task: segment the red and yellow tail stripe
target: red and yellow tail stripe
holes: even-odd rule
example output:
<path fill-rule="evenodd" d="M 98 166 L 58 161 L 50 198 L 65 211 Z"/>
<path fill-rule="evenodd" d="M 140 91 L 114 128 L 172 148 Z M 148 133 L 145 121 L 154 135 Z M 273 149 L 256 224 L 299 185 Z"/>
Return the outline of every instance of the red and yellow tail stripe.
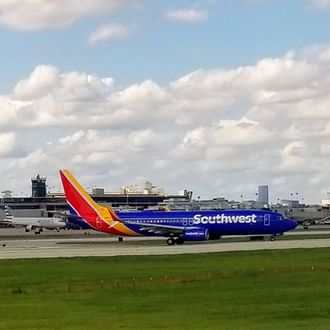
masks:
<path fill-rule="evenodd" d="M 138 234 L 127 227 L 120 219 L 112 208 L 108 207 L 103 207 L 95 202 L 68 170 L 60 170 L 60 175 L 68 204 L 74 209 L 77 214 L 87 222 L 90 226 L 96 230 L 120 236 L 137 236 Z"/>

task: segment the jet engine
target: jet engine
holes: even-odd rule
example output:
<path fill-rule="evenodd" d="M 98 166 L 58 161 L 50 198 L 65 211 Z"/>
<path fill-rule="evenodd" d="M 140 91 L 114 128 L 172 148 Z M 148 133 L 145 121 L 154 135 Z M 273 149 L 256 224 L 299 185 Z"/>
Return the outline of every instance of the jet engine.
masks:
<path fill-rule="evenodd" d="M 31 225 L 27 225 L 25 228 L 25 231 L 28 232 L 34 229 L 35 228 Z"/>
<path fill-rule="evenodd" d="M 184 241 L 201 241 L 208 240 L 209 238 L 209 233 L 208 229 L 200 228 L 197 228 L 193 229 L 186 229 L 183 236 Z"/>

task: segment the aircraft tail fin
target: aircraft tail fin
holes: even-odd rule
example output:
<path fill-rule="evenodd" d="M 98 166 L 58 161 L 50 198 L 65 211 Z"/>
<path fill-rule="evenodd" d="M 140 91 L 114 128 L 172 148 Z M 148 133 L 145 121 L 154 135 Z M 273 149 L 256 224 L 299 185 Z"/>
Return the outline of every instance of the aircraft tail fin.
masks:
<path fill-rule="evenodd" d="M 11 222 L 12 221 L 14 217 L 8 205 L 5 205 L 5 219 L 3 220 Z"/>
<path fill-rule="evenodd" d="M 115 212 L 110 208 L 101 206 L 94 201 L 85 190 L 73 176 L 69 170 L 60 170 L 60 175 L 66 198 L 69 207 L 73 209 L 76 213 L 79 216 L 83 219 L 92 227 L 97 230 L 101 228 L 104 222 L 108 225 L 110 225 L 115 221 L 119 220 L 119 219 Z"/>

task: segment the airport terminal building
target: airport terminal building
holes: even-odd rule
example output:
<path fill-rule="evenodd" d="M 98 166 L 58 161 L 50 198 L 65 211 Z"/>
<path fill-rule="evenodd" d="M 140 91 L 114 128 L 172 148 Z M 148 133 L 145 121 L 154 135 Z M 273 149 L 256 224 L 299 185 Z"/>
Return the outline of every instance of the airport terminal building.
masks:
<path fill-rule="evenodd" d="M 206 210 L 229 209 L 263 209 L 267 208 L 282 213 L 285 217 L 297 220 L 301 223 L 307 221 L 311 223 L 315 221 L 319 221 L 330 224 L 330 203 L 322 205 L 309 205 L 301 204 L 296 200 L 283 200 L 279 201 L 275 204 L 270 204 L 268 196 L 268 186 L 259 186 L 257 196 L 257 200 L 230 201 L 225 198 L 216 198 L 208 200 L 192 199 L 192 191 L 184 190 L 176 195 L 166 195 L 163 190 L 155 191 L 153 186 L 150 182 L 146 182 L 143 191 L 137 191 L 129 187 L 123 187 L 121 191 L 108 193 L 102 188 L 95 188 L 89 193 L 97 203 L 111 206 L 116 209 L 125 210 L 161 209 L 180 210 Z M 5 206 L 9 206 L 14 216 L 19 217 L 53 217 L 55 212 L 60 212 L 62 213 L 67 211 L 67 203 L 63 192 L 47 192 L 47 186 L 46 179 L 38 175 L 31 179 L 32 189 L 30 197 L 15 197 L 11 196 L 12 192 L 7 190 L 2 191 L 3 195 L 0 201 L 0 219 L 3 219 L 5 215 Z"/>
<path fill-rule="evenodd" d="M 4 218 L 4 211 L 5 205 L 10 207 L 14 216 L 49 217 L 53 216 L 54 212 L 60 212 L 67 211 L 67 205 L 64 194 L 60 192 L 47 192 L 47 186 L 46 179 L 38 175 L 31 179 L 32 189 L 30 197 L 15 197 L 11 196 L 11 191 L 5 190 L 2 197 L 0 206 L 1 210 L 0 218 Z M 177 195 L 166 195 L 162 190 L 158 191 L 154 191 L 151 183 L 147 181 L 143 191 L 137 191 L 125 186 L 121 191 L 117 192 L 108 193 L 102 188 L 94 188 L 90 193 L 93 199 L 98 203 L 112 206 L 117 209 L 138 209 L 155 208 L 159 205 L 165 205 L 167 200 L 174 201 L 181 203 L 189 203 L 193 194 L 186 190 Z"/>

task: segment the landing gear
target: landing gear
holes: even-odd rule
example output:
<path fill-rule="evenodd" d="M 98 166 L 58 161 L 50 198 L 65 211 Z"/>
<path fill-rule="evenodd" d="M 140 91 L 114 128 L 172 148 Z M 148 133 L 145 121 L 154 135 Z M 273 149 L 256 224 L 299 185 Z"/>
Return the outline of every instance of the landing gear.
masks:
<path fill-rule="evenodd" d="M 270 240 L 271 241 L 275 241 L 275 235 L 271 235 Z"/>
<path fill-rule="evenodd" d="M 171 237 L 167 239 L 167 244 L 169 245 L 173 245 L 177 244 L 178 245 L 182 245 L 184 243 L 184 239 L 181 237 L 179 237 L 175 238 Z"/>
<path fill-rule="evenodd" d="M 178 237 L 175 241 L 176 244 L 181 245 L 184 243 L 184 239 L 182 237 Z"/>
<path fill-rule="evenodd" d="M 170 245 L 174 245 L 175 243 L 175 239 L 173 238 L 168 238 L 167 240 L 167 244 Z"/>

